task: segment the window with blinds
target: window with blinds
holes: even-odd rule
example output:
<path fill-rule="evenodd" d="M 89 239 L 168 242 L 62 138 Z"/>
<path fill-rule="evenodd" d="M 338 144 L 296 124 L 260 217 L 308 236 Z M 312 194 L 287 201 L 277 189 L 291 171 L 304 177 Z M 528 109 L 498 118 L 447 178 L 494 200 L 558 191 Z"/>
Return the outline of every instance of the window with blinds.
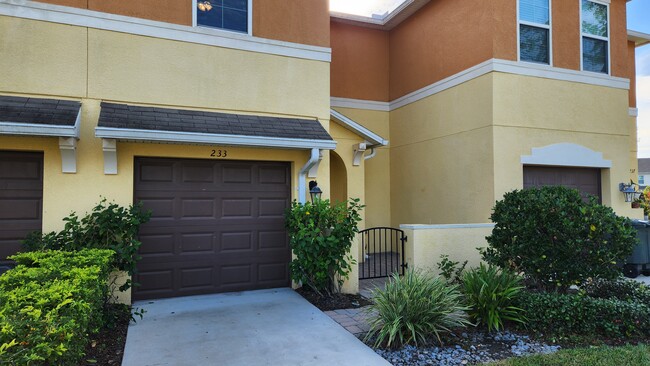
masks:
<path fill-rule="evenodd" d="M 609 74 L 609 5 L 590 0 L 581 0 L 581 23 L 582 45 L 582 70 Z"/>
<path fill-rule="evenodd" d="M 519 0 L 519 57 L 521 61 L 550 64 L 551 55 L 551 28 L 550 5 L 550 0 Z"/>

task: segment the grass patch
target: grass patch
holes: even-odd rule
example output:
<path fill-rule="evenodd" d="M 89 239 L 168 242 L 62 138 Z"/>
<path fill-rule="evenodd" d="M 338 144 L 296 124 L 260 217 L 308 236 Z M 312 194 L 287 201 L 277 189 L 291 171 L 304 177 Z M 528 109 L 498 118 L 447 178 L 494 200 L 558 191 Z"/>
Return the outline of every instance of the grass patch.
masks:
<path fill-rule="evenodd" d="M 513 358 L 489 364 L 493 366 L 598 366 L 625 365 L 650 365 L 650 347 L 644 345 L 632 346 L 627 346 L 618 347 L 603 347 L 581 348 L 565 350 L 549 355 L 537 355 L 520 358 Z"/>

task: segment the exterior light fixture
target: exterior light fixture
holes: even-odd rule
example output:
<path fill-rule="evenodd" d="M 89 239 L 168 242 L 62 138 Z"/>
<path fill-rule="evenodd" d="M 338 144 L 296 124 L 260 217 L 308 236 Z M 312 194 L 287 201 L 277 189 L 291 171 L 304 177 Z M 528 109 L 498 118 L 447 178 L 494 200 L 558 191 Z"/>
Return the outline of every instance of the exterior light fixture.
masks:
<path fill-rule="evenodd" d="M 624 193 L 625 197 L 625 202 L 631 202 L 633 201 L 635 197 L 637 192 L 635 186 L 637 185 L 631 181 L 629 184 L 621 183 L 619 183 L 619 191 Z"/>
<path fill-rule="evenodd" d="M 322 191 L 317 185 L 317 181 L 311 181 L 310 180 L 309 185 L 311 200 L 312 204 L 321 199 Z"/>

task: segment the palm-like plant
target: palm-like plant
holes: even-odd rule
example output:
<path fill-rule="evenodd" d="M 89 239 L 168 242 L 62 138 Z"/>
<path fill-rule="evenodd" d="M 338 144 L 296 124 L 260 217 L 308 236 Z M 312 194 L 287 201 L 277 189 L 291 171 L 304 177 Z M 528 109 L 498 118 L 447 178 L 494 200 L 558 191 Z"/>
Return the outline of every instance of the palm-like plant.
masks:
<path fill-rule="evenodd" d="M 523 310 L 512 305 L 513 301 L 517 298 L 523 288 L 521 281 L 521 277 L 506 271 L 502 271 L 495 266 L 487 266 L 482 264 L 477 268 L 475 268 L 465 273 L 463 277 L 463 288 L 469 308 L 470 318 L 476 321 L 480 324 L 486 325 L 489 331 L 503 329 L 504 320 L 508 320 L 521 323 L 525 323 L 525 318 L 523 315 Z"/>

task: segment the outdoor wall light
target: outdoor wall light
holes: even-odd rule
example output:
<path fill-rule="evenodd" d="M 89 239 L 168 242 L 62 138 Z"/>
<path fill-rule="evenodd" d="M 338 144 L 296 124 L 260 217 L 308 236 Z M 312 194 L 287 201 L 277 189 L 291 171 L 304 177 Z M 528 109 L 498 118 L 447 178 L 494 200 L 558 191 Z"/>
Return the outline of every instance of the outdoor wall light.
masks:
<path fill-rule="evenodd" d="M 317 185 L 317 181 L 311 181 L 310 180 L 309 185 L 311 200 L 312 204 L 321 199 L 322 191 Z"/>
<path fill-rule="evenodd" d="M 628 183 L 630 184 L 620 183 L 619 184 L 619 191 L 623 192 L 625 196 L 625 202 L 631 202 L 634 200 L 636 193 L 637 193 L 635 188 L 636 184 L 632 182 Z"/>

